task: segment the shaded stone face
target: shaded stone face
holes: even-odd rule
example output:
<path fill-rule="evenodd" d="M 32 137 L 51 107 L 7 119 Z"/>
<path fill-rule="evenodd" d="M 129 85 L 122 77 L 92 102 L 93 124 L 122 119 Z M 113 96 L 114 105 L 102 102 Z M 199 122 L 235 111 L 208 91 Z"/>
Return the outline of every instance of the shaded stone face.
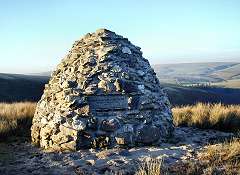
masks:
<path fill-rule="evenodd" d="M 41 99 L 38 103 L 32 126 L 32 142 L 46 149 L 50 148 L 56 150 L 76 150 L 84 148 L 92 148 L 122 146 L 129 146 L 158 144 L 166 140 L 171 134 L 173 130 L 172 113 L 171 115 L 170 104 L 166 95 L 162 90 L 155 73 L 146 59 L 142 57 L 142 53 L 139 47 L 135 46 L 127 39 L 108 30 L 104 29 L 100 29 L 94 33 L 88 34 L 78 41 L 75 42 L 69 53 L 61 62 L 53 72 L 49 82 L 45 87 L 44 93 Z"/>

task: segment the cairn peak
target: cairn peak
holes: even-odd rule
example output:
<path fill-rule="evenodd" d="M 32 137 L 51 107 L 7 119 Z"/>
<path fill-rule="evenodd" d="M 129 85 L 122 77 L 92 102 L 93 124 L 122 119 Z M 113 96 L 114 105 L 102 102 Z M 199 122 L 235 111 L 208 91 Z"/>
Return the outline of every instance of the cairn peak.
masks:
<path fill-rule="evenodd" d="M 36 112 L 33 119 L 32 132 L 32 142 L 46 149 L 50 148 L 56 150 L 77 150 L 83 148 L 92 148 L 122 146 L 132 146 L 141 145 L 158 144 L 162 142 L 171 135 L 173 128 L 172 116 L 170 108 L 170 104 L 166 95 L 162 90 L 159 82 L 154 71 L 151 67 L 147 59 L 143 58 L 139 47 L 135 46 L 126 38 L 106 29 L 100 29 L 93 33 L 88 33 L 81 39 L 75 42 L 72 48 L 66 56 L 52 73 L 50 81 L 45 87 L 44 93 L 37 106 Z"/>
<path fill-rule="evenodd" d="M 103 33 L 108 34 L 114 34 L 116 33 L 104 28 L 99 28 L 101 29 L 97 29 L 95 33 L 98 34 L 105 34 Z"/>

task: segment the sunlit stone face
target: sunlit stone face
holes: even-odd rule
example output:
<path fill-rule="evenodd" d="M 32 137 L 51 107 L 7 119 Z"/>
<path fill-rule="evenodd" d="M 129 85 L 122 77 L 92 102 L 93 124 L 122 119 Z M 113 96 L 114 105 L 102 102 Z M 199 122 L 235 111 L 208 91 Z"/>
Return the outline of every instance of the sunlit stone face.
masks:
<path fill-rule="evenodd" d="M 45 87 L 44 93 L 41 99 L 38 103 L 32 126 L 32 142 L 46 149 L 63 150 L 76 150 L 86 148 L 91 148 L 123 146 L 136 146 L 158 144 L 166 140 L 171 134 L 173 130 L 172 116 L 170 108 L 170 104 L 166 95 L 162 90 L 155 73 L 146 59 L 142 57 L 142 53 L 139 47 L 135 46 L 125 38 L 105 29 L 101 29 L 94 33 L 88 34 L 78 41 L 75 42 L 69 53 L 62 61 L 53 72 L 50 81 Z"/>

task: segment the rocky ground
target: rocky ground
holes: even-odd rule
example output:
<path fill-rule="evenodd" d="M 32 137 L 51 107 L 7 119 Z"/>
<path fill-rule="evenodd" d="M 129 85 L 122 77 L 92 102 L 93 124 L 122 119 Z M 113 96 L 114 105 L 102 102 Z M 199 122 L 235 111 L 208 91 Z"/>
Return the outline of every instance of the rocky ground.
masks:
<path fill-rule="evenodd" d="M 18 175 L 25 174 L 81 174 L 114 174 L 118 173 L 127 174 L 132 174 L 136 171 L 137 165 L 143 161 L 147 161 L 152 158 L 163 159 L 165 165 L 172 165 L 178 162 L 196 159 L 199 150 L 208 144 L 213 144 L 220 142 L 233 136 L 233 133 L 226 133 L 213 130 L 201 130 L 187 127 L 175 128 L 175 137 L 167 143 L 160 145 L 162 146 L 132 148 L 124 149 L 125 148 L 120 148 L 101 150 L 82 150 L 77 152 L 59 153 L 46 152 L 31 145 L 29 141 L 21 139 L 13 139 L 4 143 L 0 143 L 0 174 Z"/>

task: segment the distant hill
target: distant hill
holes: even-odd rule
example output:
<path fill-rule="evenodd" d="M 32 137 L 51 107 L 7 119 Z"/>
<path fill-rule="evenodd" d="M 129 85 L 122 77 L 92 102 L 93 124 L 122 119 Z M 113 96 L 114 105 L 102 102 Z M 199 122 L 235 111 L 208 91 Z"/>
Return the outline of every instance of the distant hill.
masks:
<path fill-rule="evenodd" d="M 209 83 L 214 86 L 228 87 L 233 88 L 240 87 L 240 63 L 232 62 L 214 62 L 212 63 L 189 63 L 171 64 L 153 65 L 154 68 L 161 82 L 175 84 L 186 85 L 199 83 L 200 84 Z"/>
<path fill-rule="evenodd" d="M 164 89 L 167 93 L 173 105 L 193 104 L 197 102 L 207 102 L 214 103 L 221 102 L 225 104 L 240 104 L 240 63 L 230 62 L 223 62 L 219 63 L 188 63 L 174 64 L 152 65 L 156 72 Z M 51 72 L 45 72 L 39 74 L 31 75 L 9 74 L 0 74 L 0 102 L 31 101 L 35 101 L 39 100 L 43 92 L 44 84 L 48 82 Z M 208 82 L 208 86 L 201 86 L 201 84 L 204 84 Z M 200 84 L 200 86 L 193 86 L 191 85 Z"/>
<path fill-rule="evenodd" d="M 162 83 L 173 84 L 183 85 L 200 84 L 204 84 L 209 83 L 213 86 L 225 87 L 234 88 L 240 88 L 240 63 L 236 62 L 210 62 L 206 63 L 189 63 L 167 64 L 162 64 L 152 65 L 158 77 Z M 36 75 L 46 76 L 50 76 L 51 72 L 43 72 Z"/>
<path fill-rule="evenodd" d="M 220 102 L 226 104 L 240 104 L 240 89 L 223 88 L 213 87 L 188 87 L 180 86 L 175 84 L 171 84 L 161 83 L 166 93 L 168 94 L 170 101 L 173 105 L 178 105 L 193 104 L 199 102 L 219 103 Z M 43 93 L 44 85 L 49 81 L 49 76 L 38 76 L 11 74 L 0 74 L 0 102 L 6 102 L 29 101 L 38 101 Z"/>
<path fill-rule="evenodd" d="M 240 64 L 235 64 L 229 67 L 227 67 L 223 69 L 221 69 L 212 73 L 212 77 L 213 76 L 226 80 L 228 80 L 239 79 L 240 77 Z"/>
<path fill-rule="evenodd" d="M 240 89 L 229 88 L 215 87 L 186 87 L 172 84 L 168 84 L 162 83 L 162 85 L 165 91 L 168 95 L 171 103 L 175 106 L 176 105 L 189 105 L 194 104 L 198 102 L 209 103 L 213 103 L 234 104 L 240 104 Z"/>
<path fill-rule="evenodd" d="M 10 74 L 6 74 L 0 73 L 0 101 L 3 102 L 27 101 L 35 101 L 39 100 L 42 94 L 44 88 L 44 84 L 48 82 L 49 77 L 47 76 L 36 76 L 30 75 Z"/>

